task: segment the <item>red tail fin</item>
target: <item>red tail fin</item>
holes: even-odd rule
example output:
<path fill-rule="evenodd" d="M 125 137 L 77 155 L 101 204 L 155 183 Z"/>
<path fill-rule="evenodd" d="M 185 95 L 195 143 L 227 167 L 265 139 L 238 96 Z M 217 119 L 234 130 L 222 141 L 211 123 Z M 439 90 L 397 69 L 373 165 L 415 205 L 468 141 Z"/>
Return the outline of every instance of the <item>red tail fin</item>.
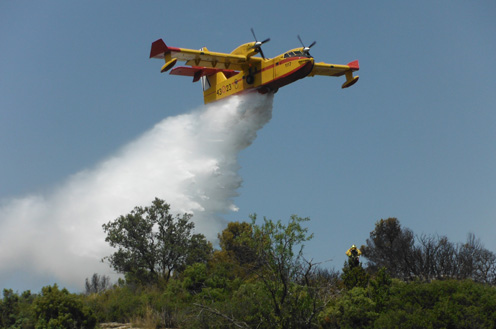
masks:
<path fill-rule="evenodd" d="M 158 58 L 162 59 L 164 58 L 166 53 L 170 52 L 169 48 L 167 47 L 165 43 L 162 39 L 158 39 L 152 43 L 151 51 L 150 54 L 150 58 Z"/>

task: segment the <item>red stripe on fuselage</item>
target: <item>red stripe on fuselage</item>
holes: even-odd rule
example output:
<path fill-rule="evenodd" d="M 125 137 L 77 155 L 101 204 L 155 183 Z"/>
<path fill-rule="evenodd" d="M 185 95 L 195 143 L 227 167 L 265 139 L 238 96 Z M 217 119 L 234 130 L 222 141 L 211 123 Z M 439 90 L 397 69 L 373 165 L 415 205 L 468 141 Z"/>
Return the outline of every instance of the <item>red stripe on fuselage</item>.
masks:
<path fill-rule="evenodd" d="M 295 69 L 261 86 L 275 90 L 288 84 L 305 77 L 312 71 L 313 67 L 313 60 L 308 60 L 304 65 L 300 65 Z M 292 57 L 294 58 L 289 58 L 279 62 L 278 61 L 279 65 L 295 60 L 309 59 L 305 57 Z"/>

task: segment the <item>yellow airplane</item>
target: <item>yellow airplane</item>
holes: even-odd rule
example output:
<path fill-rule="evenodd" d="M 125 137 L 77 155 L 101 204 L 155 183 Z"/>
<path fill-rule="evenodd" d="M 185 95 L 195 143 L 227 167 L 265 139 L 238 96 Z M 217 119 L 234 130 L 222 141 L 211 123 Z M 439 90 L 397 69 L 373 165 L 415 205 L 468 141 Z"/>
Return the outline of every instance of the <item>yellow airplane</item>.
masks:
<path fill-rule="evenodd" d="M 166 72 L 173 68 L 177 61 L 185 61 L 187 66 L 176 67 L 169 72 L 173 75 L 180 75 L 193 77 L 193 82 L 202 80 L 204 99 L 205 104 L 219 100 L 238 93 L 256 90 L 261 93 L 276 92 L 279 88 L 305 77 L 318 75 L 331 76 L 345 76 L 346 80 L 341 88 L 348 88 L 357 82 L 359 76 L 353 76 L 353 72 L 359 70 L 359 64 L 357 60 L 351 62 L 346 65 L 327 64 L 322 62 L 316 64 L 309 51 L 316 43 L 315 41 L 306 48 L 298 35 L 302 47 L 293 49 L 273 58 L 265 58 L 261 46 L 271 39 L 258 41 L 252 28 L 252 31 L 255 41 L 241 45 L 229 54 L 209 51 L 205 47 L 200 50 L 170 47 L 161 39 L 152 43 L 150 58 L 164 59 L 166 63 L 162 66 L 161 73 Z M 253 57 L 260 52 L 261 57 Z"/>

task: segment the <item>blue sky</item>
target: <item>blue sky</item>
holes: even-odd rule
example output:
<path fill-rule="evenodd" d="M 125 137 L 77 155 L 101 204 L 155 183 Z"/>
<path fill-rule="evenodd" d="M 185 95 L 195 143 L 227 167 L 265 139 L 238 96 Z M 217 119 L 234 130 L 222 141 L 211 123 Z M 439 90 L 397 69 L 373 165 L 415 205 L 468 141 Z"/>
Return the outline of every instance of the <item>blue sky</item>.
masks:
<path fill-rule="evenodd" d="M 317 61 L 344 64 L 356 59 L 360 61 L 359 82 L 350 89 L 341 90 L 343 79 L 320 77 L 308 78 L 283 88 L 275 95 L 272 120 L 261 130 L 253 144 L 239 154 L 243 184 L 234 200 L 240 211 L 223 215 L 228 220 L 246 220 L 251 213 L 285 221 L 292 213 L 311 218 L 308 229 L 316 235 L 306 246 L 307 257 L 319 261 L 333 259 L 328 265 L 340 269 L 345 259 L 345 251 L 352 244 L 363 244 L 379 218 L 396 217 L 416 234 L 446 234 L 451 241 L 463 242 L 469 232 L 475 233 L 489 250 L 496 251 L 496 111 L 495 82 L 496 26 L 494 1 L 387 1 L 379 3 L 367 1 L 241 2 L 89 1 L 42 1 L 34 2 L 2 1 L 0 5 L 0 197 L 2 204 L 28 195 L 50 193 L 74 174 L 92 167 L 144 133 L 164 118 L 189 112 L 203 103 L 200 87 L 188 78 L 160 74 L 161 62 L 148 59 L 151 42 L 162 37 L 169 46 L 197 49 L 204 46 L 213 51 L 230 52 L 239 45 L 253 40 L 249 28 L 254 27 L 259 39 L 272 38 L 263 48 L 267 58 L 299 46 L 297 34 L 308 44 L 317 41 L 311 52 Z M 25 281 L 8 281 L 20 290 L 31 286 Z"/>

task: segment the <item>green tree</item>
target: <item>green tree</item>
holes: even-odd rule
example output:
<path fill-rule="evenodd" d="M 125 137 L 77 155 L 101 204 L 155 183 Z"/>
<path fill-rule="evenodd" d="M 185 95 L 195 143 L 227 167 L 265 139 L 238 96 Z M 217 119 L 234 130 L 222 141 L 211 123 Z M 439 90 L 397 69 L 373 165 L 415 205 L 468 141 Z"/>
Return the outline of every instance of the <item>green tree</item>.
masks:
<path fill-rule="evenodd" d="M 218 236 L 222 250 L 217 253 L 207 269 L 188 267 L 185 288 L 194 293 L 194 305 L 199 309 L 194 328 L 222 327 L 257 328 L 308 328 L 316 326 L 318 322 L 317 316 L 332 293 L 329 283 L 335 280 L 332 275 L 318 270 L 317 266 L 303 257 L 304 243 L 313 237 L 303 225 L 310 218 L 302 218 L 295 215 L 291 217 L 287 224 L 265 218 L 261 224 L 257 223 L 256 215 L 252 215 L 252 224 L 242 223 L 232 223 Z M 245 267 L 246 271 L 230 269 L 237 269 Z M 233 268 L 232 263 L 236 264 Z"/>
<path fill-rule="evenodd" d="M 0 328 L 34 328 L 34 316 L 32 308 L 34 297 L 29 290 L 25 291 L 20 296 L 11 289 L 3 289 L 3 299 L 0 300 Z"/>
<path fill-rule="evenodd" d="M 0 302 L 0 328 L 8 328 L 15 323 L 19 312 L 19 296 L 15 293 L 14 293 L 12 289 L 3 289 L 3 298 Z"/>
<path fill-rule="evenodd" d="M 246 222 L 230 222 L 227 227 L 218 236 L 221 250 L 229 254 L 233 261 L 241 265 L 245 265 L 254 263 L 256 259 L 256 250 L 252 247 L 253 233 L 252 225 Z"/>
<path fill-rule="evenodd" d="M 193 234 L 194 223 L 189 221 L 192 216 L 188 214 L 173 216 L 169 213 L 170 205 L 161 200 L 156 198 L 149 207 L 137 207 L 130 213 L 102 226 L 107 235 L 106 240 L 112 246 L 119 249 L 110 256 L 103 258 L 118 272 L 126 274 L 128 279 L 133 278 L 142 283 L 147 282 L 156 282 L 160 278 L 167 282 L 172 274 L 176 271 L 181 271 L 188 265 L 195 262 L 205 262 L 212 252 L 212 247 L 202 234 Z"/>
<path fill-rule="evenodd" d="M 218 235 L 220 250 L 215 251 L 211 266 L 229 267 L 233 275 L 242 278 L 246 278 L 253 274 L 255 269 L 257 268 L 257 254 L 253 244 L 253 230 L 251 224 L 244 222 L 230 222 L 224 230 Z"/>
<path fill-rule="evenodd" d="M 316 321 L 316 316 L 321 307 L 320 288 L 311 285 L 314 281 L 310 280 L 315 268 L 311 262 L 307 262 L 303 257 L 304 243 L 312 238 L 314 234 L 308 234 L 308 229 L 301 225 L 310 220 L 309 218 L 303 218 L 293 215 L 286 226 L 280 221 L 275 222 L 266 218 L 261 225 L 256 224 L 256 215 L 252 215 L 253 245 L 257 252 L 257 260 L 259 267 L 256 273 L 262 282 L 270 304 L 269 311 L 265 311 L 264 316 L 269 328 L 304 328 L 311 327 Z"/>
<path fill-rule="evenodd" d="M 47 286 L 42 288 L 41 295 L 34 301 L 34 310 L 36 322 L 36 329 L 82 328 L 86 329 L 94 328 L 96 324 L 96 319 L 91 310 L 83 304 L 77 295 L 71 294 L 65 289 L 60 290 L 56 284 L 53 286 Z"/>

